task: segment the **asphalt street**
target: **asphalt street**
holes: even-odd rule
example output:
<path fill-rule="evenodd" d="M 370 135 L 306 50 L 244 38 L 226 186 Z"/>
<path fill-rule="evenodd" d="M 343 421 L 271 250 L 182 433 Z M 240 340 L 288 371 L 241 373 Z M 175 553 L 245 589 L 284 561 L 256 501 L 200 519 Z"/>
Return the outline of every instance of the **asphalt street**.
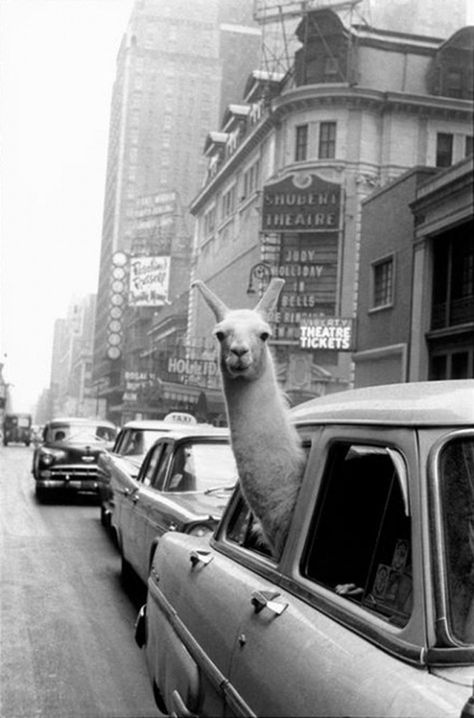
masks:
<path fill-rule="evenodd" d="M 1 553 L 0 634 L 0 718 L 146 718 L 159 715 L 154 702 L 144 657 L 134 641 L 134 624 L 141 597 L 125 593 L 119 578 L 120 560 L 117 551 L 100 523 L 98 504 L 89 498 L 37 502 L 34 493 L 34 481 L 31 474 L 32 449 L 18 445 L 0 446 L 0 532 Z"/>

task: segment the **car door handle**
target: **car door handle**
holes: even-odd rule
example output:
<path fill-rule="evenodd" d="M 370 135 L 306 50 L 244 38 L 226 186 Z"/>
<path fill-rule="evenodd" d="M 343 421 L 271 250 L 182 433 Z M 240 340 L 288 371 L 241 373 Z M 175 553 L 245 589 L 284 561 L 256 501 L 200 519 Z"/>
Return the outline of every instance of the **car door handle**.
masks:
<path fill-rule="evenodd" d="M 211 552 L 207 551 L 200 550 L 196 550 L 191 552 L 190 556 L 190 560 L 193 567 L 201 563 L 205 565 L 209 564 L 213 559 Z"/>
<path fill-rule="evenodd" d="M 279 593 L 264 591 L 254 591 L 251 596 L 251 603 L 254 607 L 255 613 L 260 613 L 265 607 L 277 615 L 281 615 L 287 607 L 289 603 L 284 603 L 276 600 L 280 595 Z"/>
<path fill-rule="evenodd" d="M 178 691 L 174 689 L 171 697 L 173 710 L 171 714 L 171 718 L 197 718 L 196 714 L 190 711 L 187 707 Z"/>

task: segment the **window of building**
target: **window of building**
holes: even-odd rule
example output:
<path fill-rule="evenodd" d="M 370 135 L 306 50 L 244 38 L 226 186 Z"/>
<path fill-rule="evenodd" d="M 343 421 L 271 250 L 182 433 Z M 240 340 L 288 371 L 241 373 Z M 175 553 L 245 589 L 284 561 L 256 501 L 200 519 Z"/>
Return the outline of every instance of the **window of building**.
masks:
<path fill-rule="evenodd" d="M 470 222 L 439 236 L 433 246 L 433 290 L 431 316 L 431 329 L 435 330 L 471 322 L 474 315 L 474 246 L 472 240 L 474 229 L 474 223 Z"/>
<path fill-rule="evenodd" d="M 406 470 L 404 460 L 399 453 L 387 447 L 336 441 L 332 447 L 326 466 L 320 496 L 309 532 L 301 567 L 303 576 L 385 619 L 393 625 L 401 627 L 408 623 L 412 608 L 411 529 Z"/>
<path fill-rule="evenodd" d="M 256 160 L 244 173 L 243 178 L 243 182 L 242 199 L 248 198 L 251 194 L 257 190 L 259 185 L 260 167 L 260 161 Z"/>
<path fill-rule="evenodd" d="M 216 210 L 215 206 L 208 209 L 204 215 L 204 237 L 207 237 L 213 233 L 215 229 Z"/>
<path fill-rule="evenodd" d="M 393 257 L 389 257 L 372 265 L 373 273 L 373 295 L 372 308 L 378 308 L 392 305 L 393 301 L 393 292 L 394 264 Z"/>
<path fill-rule="evenodd" d="M 474 137 L 471 135 L 469 135 L 465 137 L 465 157 L 467 157 L 473 154 L 474 147 L 473 143 Z"/>
<path fill-rule="evenodd" d="M 436 167 L 448 167 L 452 165 L 453 155 L 453 134 L 447 133 L 437 133 L 436 158 Z"/>
<path fill-rule="evenodd" d="M 450 69 L 446 74 L 446 95 L 450 97 L 461 98 L 463 94 L 463 74 L 461 69 Z"/>
<path fill-rule="evenodd" d="M 308 132 L 308 124 L 296 126 L 295 147 L 295 161 L 303 161 L 307 159 Z"/>
<path fill-rule="evenodd" d="M 230 189 L 225 192 L 222 197 L 222 220 L 226 219 L 234 213 L 235 207 L 235 196 L 236 188 L 234 184 Z"/>
<path fill-rule="evenodd" d="M 336 122 L 320 122 L 319 143 L 319 148 L 318 155 L 319 159 L 331 159 L 335 157 L 336 143 Z"/>
<path fill-rule="evenodd" d="M 324 80 L 327 82 L 334 82 L 338 81 L 340 75 L 338 59 L 335 57 L 331 56 L 326 58 L 324 64 Z"/>

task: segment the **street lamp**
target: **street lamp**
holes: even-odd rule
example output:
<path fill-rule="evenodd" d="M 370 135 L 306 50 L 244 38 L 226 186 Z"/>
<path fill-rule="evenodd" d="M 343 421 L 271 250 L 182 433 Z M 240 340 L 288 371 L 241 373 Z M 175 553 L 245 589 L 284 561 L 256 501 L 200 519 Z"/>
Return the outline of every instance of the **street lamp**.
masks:
<path fill-rule="evenodd" d="M 249 278 L 249 282 L 247 290 L 247 295 L 252 295 L 256 293 L 256 290 L 254 286 L 254 280 L 258 281 L 258 291 L 260 296 L 272 278 L 272 270 L 270 265 L 264 262 L 259 262 L 250 269 Z"/>

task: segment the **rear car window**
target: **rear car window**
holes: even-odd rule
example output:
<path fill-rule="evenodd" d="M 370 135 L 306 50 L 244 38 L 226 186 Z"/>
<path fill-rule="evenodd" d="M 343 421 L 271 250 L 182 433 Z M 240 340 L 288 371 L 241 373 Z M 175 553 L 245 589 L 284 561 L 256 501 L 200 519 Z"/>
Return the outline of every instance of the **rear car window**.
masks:
<path fill-rule="evenodd" d="M 105 425 L 87 424 L 75 425 L 71 423 L 64 423 L 62 424 L 55 424 L 48 427 L 45 439 L 47 442 L 56 441 L 74 441 L 79 443 L 83 442 L 92 441 L 96 442 L 99 441 L 110 442 L 114 441 L 117 432 L 111 427 Z"/>
<path fill-rule="evenodd" d="M 448 603 L 448 614 L 452 633 L 462 643 L 474 644 L 474 435 L 453 440 L 446 444 L 440 454 L 439 469 L 447 583 Z"/>
<path fill-rule="evenodd" d="M 340 442 L 331 448 L 302 563 L 302 572 L 305 577 L 364 607 L 398 626 L 404 626 L 410 617 L 412 606 L 411 531 L 405 464 L 400 454 L 384 447 Z"/>

